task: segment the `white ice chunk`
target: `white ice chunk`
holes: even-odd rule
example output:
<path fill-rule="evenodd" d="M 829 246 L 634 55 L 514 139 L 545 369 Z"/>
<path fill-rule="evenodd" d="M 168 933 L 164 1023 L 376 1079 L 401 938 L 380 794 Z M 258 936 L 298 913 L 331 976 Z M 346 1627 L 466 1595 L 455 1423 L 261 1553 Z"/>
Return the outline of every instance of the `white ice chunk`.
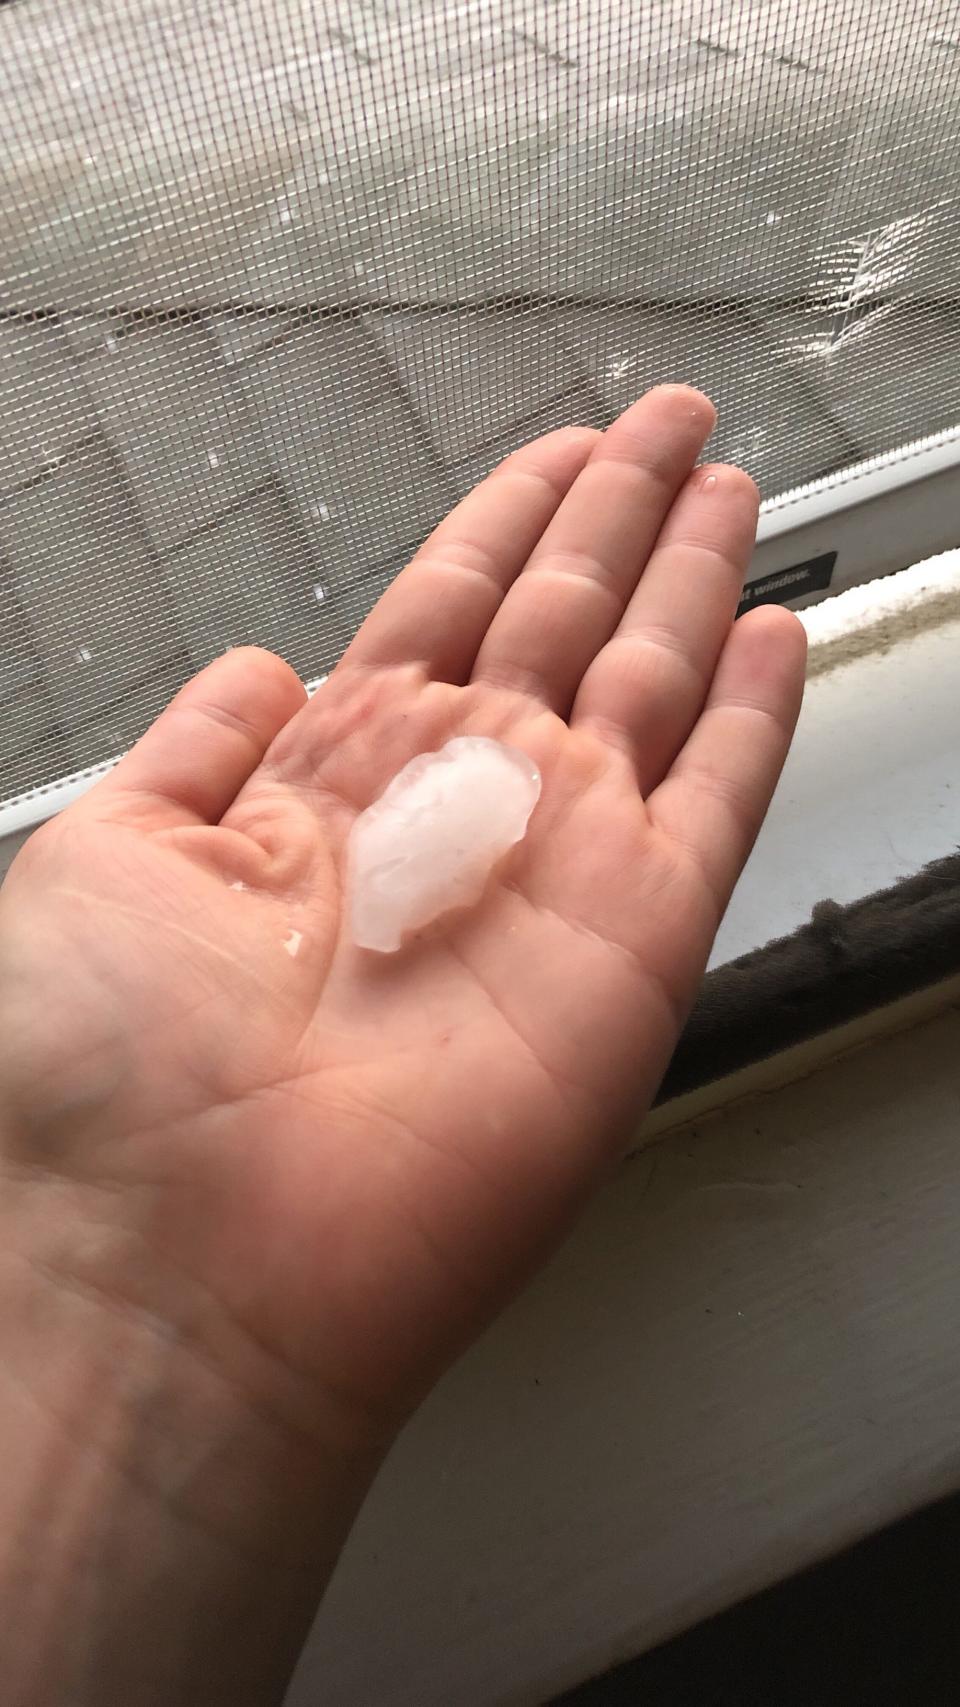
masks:
<path fill-rule="evenodd" d="M 351 831 L 348 854 L 351 931 L 356 945 L 386 953 L 398 950 L 405 934 L 423 927 L 451 909 L 472 905 L 480 898 L 494 864 L 523 837 L 541 791 L 541 775 L 531 759 L 520 750 L 483 737 L 457 737 L 439 751 L 419 755 L 402 768 L 376 802 L 358 816 Z"/>

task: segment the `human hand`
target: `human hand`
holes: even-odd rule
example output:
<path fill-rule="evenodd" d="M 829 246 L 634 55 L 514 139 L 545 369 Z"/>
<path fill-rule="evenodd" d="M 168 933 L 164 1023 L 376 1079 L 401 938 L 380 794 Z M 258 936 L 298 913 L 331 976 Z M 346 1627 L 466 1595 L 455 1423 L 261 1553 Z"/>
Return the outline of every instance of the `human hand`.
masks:
<path fill-rule="evenodd" d="M 731 627 L 755 531 L 756 490 L 740 471 L 692 467 L 714 418 L 700 394 L 670 386 L 650 393 L 602 436 L 571 428 L 519 451 L 448 517 L 377 606 L 339 666 L 310 702 L 287 666 L 257 651 L 229 653 L 191 683 L 112 774 L 26 845 L 0 896 L 0 1078 L 9 1223 L 51 1285 L 121 1313 L 144 1312 L 254 1412 L 267 1412 L 282 1435 L 369 1444 L 373 1458 L 434 1377 L 556 1241 L 654 1093 L 700 979 L 714 934 L 776 783 L 801 701 L 804 631 L 786 610 L 761 608 Z M 353 820 L 409 758 L 462 733 L 487 734 L 523 749 L 540 765 L 544 790 L 525 839 L 471 912 L 447 918 L 390 958 L 353 948 L 343 905 L 344 844 Z"/>

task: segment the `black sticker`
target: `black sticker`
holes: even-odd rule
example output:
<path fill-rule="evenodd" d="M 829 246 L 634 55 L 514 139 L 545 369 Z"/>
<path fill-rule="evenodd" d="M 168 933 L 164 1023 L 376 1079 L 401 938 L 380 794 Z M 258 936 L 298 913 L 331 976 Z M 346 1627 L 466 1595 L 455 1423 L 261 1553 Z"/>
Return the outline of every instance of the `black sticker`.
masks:
<path fill-rule="evenodd" d="M 785 569 L 774 571 L 750 583 L 745 587 L 737 612 L 737 616 L 761 604 L 783 604 L 812 592 L 825 590 L 830 584 L 837 554 L 833 551 Z"/>

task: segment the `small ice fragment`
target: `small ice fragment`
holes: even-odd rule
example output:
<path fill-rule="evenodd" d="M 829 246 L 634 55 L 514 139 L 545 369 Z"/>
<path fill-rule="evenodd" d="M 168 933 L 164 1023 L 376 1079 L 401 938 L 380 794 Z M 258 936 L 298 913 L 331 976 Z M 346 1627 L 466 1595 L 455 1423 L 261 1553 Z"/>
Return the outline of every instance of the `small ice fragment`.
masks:
<path fill-rule="evenodd" d="M 246 886 L 242 880 L 236 880 L 231 882 L 229 886 L 231 890 L 238 891 L 243 891 Z"/>
<path fill-rule="evenodd" d="M 287 937 L 283 942 L 283 946 L 292 958 L 296 957 L 302 942 L 303 936 L 301 932 L 291 929 Z"/>
<path fill-rule="evenodd" d="M 479 900 L 494 864 L 523 837 L 541 790 L 541 777 L 531 758 L 517 749 L 483 737 L 461 737 L 451 740 L 438 752 L 421 754 L 404 766 L 377 801 L 358 816 L 351 831 L 348 854 L 351 935 L 358 946 L 387 953 L 397 950 L 406 934 L 423 927 L 452 909 L 470 905 Z"/>

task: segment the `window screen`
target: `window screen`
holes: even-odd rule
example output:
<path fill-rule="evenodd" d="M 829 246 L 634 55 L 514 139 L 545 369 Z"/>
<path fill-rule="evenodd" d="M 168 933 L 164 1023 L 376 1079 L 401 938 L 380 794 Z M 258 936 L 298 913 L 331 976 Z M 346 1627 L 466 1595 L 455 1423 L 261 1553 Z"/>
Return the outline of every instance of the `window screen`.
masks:
<path fill-rule="evenodd" d="M 604 423 L 657 379 L 699 383 L 721 408 L 712 454 L 743 463 L 769 497 L 960 421 L 960 10 L 931 0 L 716 0 L 351 0 L 0 0 L 0 796 L 10 797 L 117 754 L 192 672 L 228 645 L 249 640 L 280 650 L 307 679 L 327 671 L 375 597 L 444 512 L 509 450 L 559 423 Z"/>

